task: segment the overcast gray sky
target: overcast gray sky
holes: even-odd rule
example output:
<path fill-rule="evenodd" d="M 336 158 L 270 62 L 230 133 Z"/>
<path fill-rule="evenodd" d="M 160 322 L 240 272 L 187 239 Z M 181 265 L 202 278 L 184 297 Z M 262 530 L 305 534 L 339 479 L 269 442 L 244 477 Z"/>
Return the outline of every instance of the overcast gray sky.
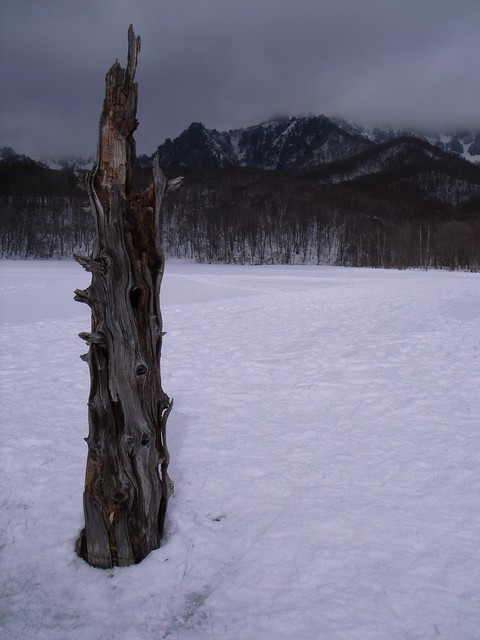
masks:
<path fill-rule="evenodd" d="M 18 152 L 38 157 L 67 154 L 94 155 L 105 73 L 116 58 L 125 65 L 128 26 L 131 22 L 142 41 L 138 70 L 140 126 L 136 133 L 137 152 L 150 154 L 167 137 L 175 137 L 194 120 L 220 130 L 251 125 L 274 116 L 320 114 L 395 126 L 480 127 L 480 0 L 0 0 L 0 146 L 10 145 Z"/>

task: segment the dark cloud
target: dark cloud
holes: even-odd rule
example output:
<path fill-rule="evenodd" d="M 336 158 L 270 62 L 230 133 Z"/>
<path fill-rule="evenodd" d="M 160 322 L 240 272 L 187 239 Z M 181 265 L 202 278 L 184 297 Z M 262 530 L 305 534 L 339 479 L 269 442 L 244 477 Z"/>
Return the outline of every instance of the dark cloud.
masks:
<path fill-rule="evenodd" d="M 137 76 L 140 89 L 138 151 L 150 153 L 164 138 L 177 136 L 191 121 L 201 121 L 211 128 L 228 129 L 256 123 L 275 115 L 332 114 L 367 123 L 430 127 L 480 127 L 480 37 L 480 2 L 476 0 L 173 0 L 3 0 L 0 10 L 0 46 L 1 82 L 0 144 L 34 156 L 76 153 L 86 155 L 95 153 L 98 117 L 102 100 L 104 74 L 115 58 L 125 63 L 127 27 L 131 22 L 143 41 Z"/>

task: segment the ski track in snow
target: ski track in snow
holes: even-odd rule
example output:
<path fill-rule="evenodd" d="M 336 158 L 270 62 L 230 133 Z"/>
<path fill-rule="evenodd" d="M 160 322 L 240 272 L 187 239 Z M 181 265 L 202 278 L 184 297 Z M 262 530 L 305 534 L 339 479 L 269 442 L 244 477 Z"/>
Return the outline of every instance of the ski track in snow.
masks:
<path fill-rule="evenodd" d="M 89 328 L 89 308 L 72 301 L 73 289 L 86 287 L 90 278 L 75 263 L 5 262 L 0 263 L 1 379 L 1 637 L 10 640 L 127 640 L 220 638 L 224 640 L 375 640 L 478 639 L 480 626 L 480 295 L 479 274 L 390 271 L 325 267 L 255 267 L 196 265 L 168 261 L 162 291 L 165 336 L 162 359 L 163 387 L 176 401 L 169 422 L 170 473 L 177 489 L 169 504 L 164 545 L 137 566 L 106 571 L 91 568 L 74 555 L 74 542 L 83 524 L 82 497 L 86 452 L 88 369 L 77 357 L 85 349 L 76 334 Z"/>

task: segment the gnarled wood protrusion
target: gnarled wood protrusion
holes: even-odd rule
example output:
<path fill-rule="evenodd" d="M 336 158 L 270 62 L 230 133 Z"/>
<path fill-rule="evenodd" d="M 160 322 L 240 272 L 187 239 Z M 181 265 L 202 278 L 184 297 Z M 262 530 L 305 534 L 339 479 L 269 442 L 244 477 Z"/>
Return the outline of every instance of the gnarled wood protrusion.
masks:
<path fill-rule="evenodd" d="M 180 179 L 168 182 L 155 159 L 153 184 L 142 192 L 132 192 L 135 163 L 135 145 L 133 134 L 136 128 L 137 88 L 135 73 L 141 43 L 130 26 L 128 34 L 128 62 L 125 70 L 116 61 L 106 75 L 106 91 L 100 122 L 97 163 L 86 182 L 97 231 L 96 245 L 92 256 L 74 256 L 93 277 L 88 289 L 75 291 L 75 299 L 91 307 L 91 331 L 79 335 L 89 346 L 89 352 L 82 357 L 90 366 L 91 385 L 88 404 L 89 420 L 88 450 L 84 497 L 85 526 L 77 543 L 77 552 L 91 565 L 106 568 L 116 565 L 123 566 L 138 562 L 160 545 L 167 503 L 173 487 L 167 472 L 169 456 L 166 444 L 166 422 L 173 403 L 162 389 L 160 374 L 162 330 L 159 296 L 164 267 L 164 258 L 161 241 L 161 204 L 168 191 L 179 186 Z"/>

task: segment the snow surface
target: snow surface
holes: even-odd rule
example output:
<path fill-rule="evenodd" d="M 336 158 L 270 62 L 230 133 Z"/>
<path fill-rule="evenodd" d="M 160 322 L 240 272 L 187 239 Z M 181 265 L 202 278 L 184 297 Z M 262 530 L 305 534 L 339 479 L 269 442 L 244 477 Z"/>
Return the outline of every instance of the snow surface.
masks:
<path fill-rule="evenodd" d="M 169 422 L 170 471 L 177 488 L 169 505 L 165 544 L 137 566 L 105 571 L 91 568 L 74 554 L 74 542 L 83 524 L 82 497 L 86 453 L 88 369 L 78 356 L 85 347 L 75 334 L 89 328 L 88 307 L 72 301 L 73 289 L 86 287 L 91 278 L 72 262 L 1 262 L 1 603 L 0 637 L 10 640 L 194 640 L 216 638 L 223 640 L 472 640 L 480 638 L 480 375 L 480 275 L 466 273 L 395 271 L 301 266 L 245 267 L 167 263 L 162 299 L 166 335 L 162 363 L 164 388 L 176 401 Z"/>

